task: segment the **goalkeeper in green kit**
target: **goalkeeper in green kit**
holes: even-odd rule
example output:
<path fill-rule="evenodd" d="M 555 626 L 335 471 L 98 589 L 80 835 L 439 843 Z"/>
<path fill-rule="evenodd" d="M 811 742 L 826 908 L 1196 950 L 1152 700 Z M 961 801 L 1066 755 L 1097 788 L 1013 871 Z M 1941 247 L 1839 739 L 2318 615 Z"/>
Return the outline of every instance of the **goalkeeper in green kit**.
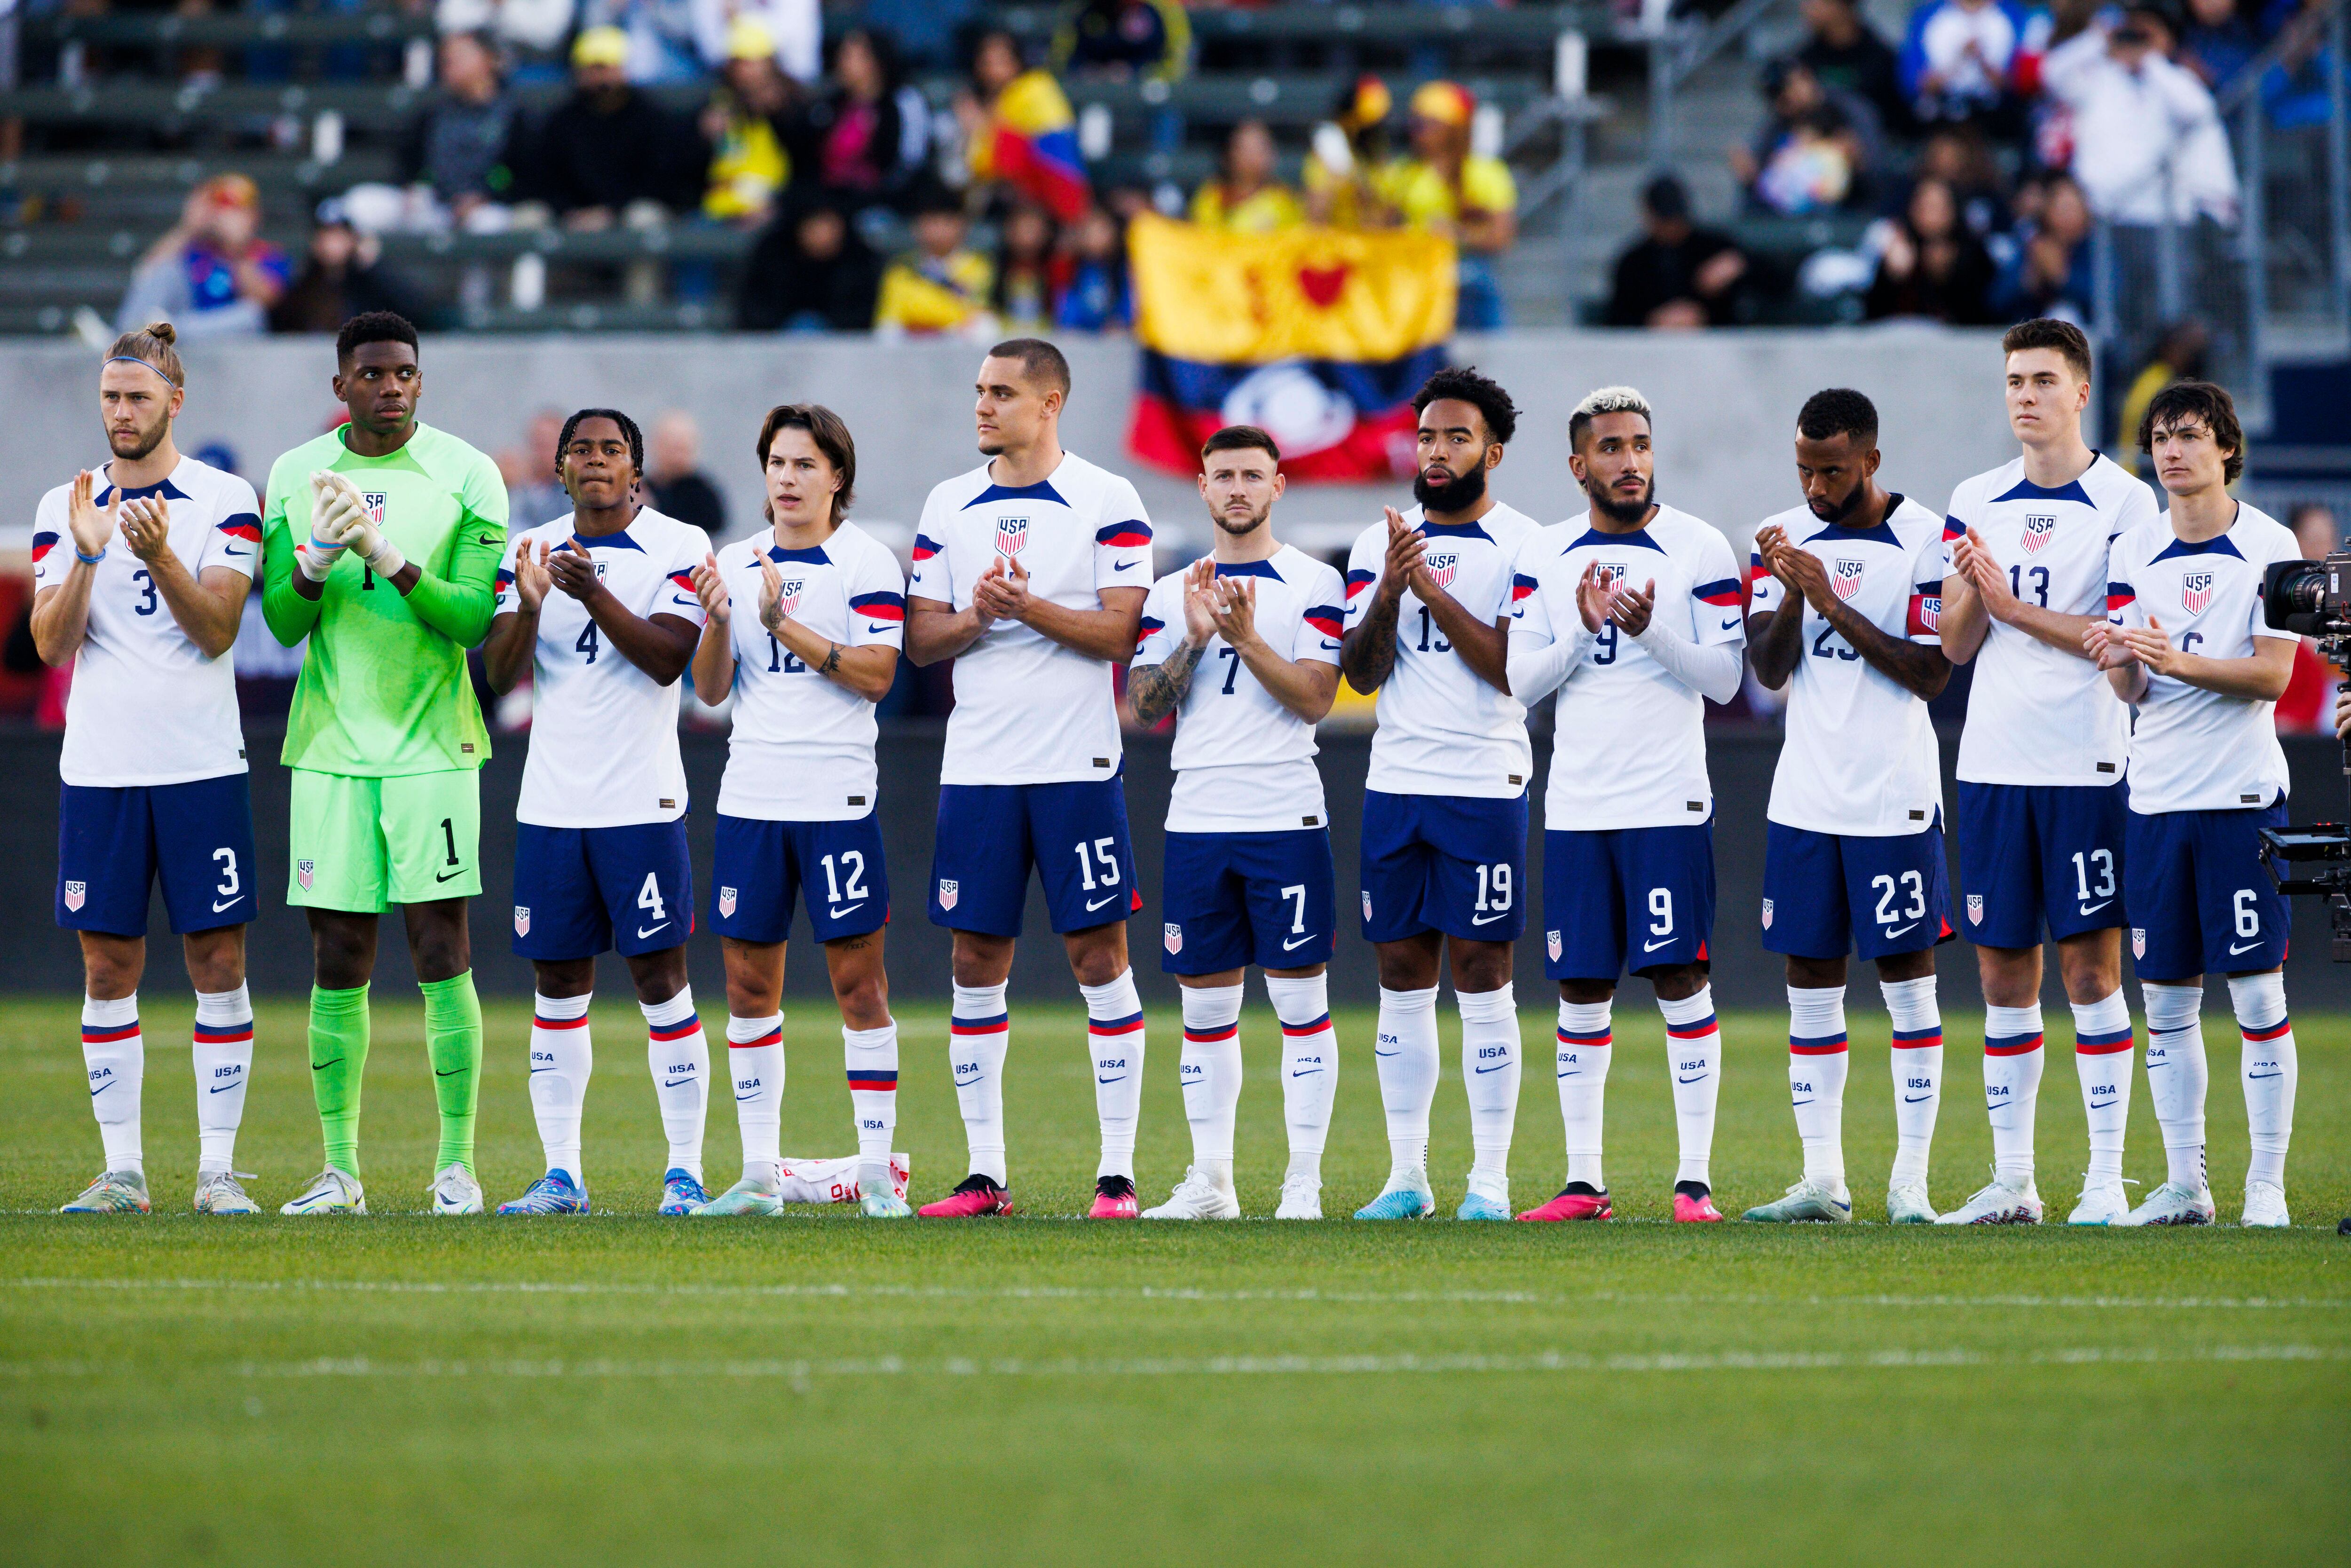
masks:
<path fill-rule="evenodd" d="M 281 456 L 270 471 L 265 505 L 265 620 L 282 644 L 310 639 L 287 723 L 283 761 L 292 770 L 289 903 L 307 907 L 315 952 L 309 1039 L 313 1086 L 324 1134 L 326 1167 L 284 1214 L 365 1213 L 357 1144 L 379 917 L 389 904 L 401 904 L 422 993 L 442 1132 L 431 1196 L 435 1214 L 480 1213 L 483 1197 L 472 1168 L 482 1020 L 471 972 L 466 900 L 480 893 L 478 769 L 490 755 L 486 731 L 469 680 L 465 652 L 486 635 L 505 540 L 507 491 L 490 458 L 416 419 L 422 383 L 415 329 L 398 315 L 373 311 L 350 319 L 338 336 L 334 395 L 349 408 L 350 423 Z"/>

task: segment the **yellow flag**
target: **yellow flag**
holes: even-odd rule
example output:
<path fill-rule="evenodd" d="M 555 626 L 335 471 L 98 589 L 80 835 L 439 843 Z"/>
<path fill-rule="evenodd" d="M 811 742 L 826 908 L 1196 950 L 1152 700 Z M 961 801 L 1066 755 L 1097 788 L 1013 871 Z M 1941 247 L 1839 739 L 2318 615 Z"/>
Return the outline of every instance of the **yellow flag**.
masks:
<path fill-rule="evenodd" d="M 1451 240 L 1424 232 L 1358 232 L 1308 226 L 1259 235 L 1238 235 L 1147 214 L 1134 220 L 1128 236 L 1136 301 L 1136 335 L 1143 347 L 1200 364 L 1266 363 L 1292 358 L 1375 363 L 1396 361 L 1446 340 L 1454 326 L 1458 256 Z"/>

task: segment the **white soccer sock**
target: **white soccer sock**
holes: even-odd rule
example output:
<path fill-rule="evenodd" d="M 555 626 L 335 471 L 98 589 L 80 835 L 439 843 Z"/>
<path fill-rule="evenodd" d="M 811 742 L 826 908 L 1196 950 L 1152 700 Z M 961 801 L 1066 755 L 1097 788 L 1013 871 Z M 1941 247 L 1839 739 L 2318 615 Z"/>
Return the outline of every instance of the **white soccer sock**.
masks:
<path fill-rule="evenodd" d="M 106 1170 L 143 1172 L 141 1107 L 143 1081 L 143 1040 L 137 1015 L 136 992 L 124 998 L 103 1001 L 86 996 L 82 1015 L 82 1045 L 93 1112 L 100 1129 Z"/>
<path fill-rule="evenodd" d="M 1465 1090 L 1468 1103 L 1473 1146 L 1470 1185 L 1499 1197 L 1507 1197 L 1509 1156 L 1522 1076 L 1522 1052 L 1513 985 L 1507 983 L 1498 990 L 1470 994 L 1455 991 L 1462 1026 L 1461 1056 Z"/>
<path fill-rule="evenodd" d="M 2205 1105 L 2210 1074 L 2201 1026 L 2202 986 L 2144 982 L 2142 988 L 2147 1028 L 2147 1064 L 2150 1098 L 2165 1145 L 2168 1180 L 2192 1192 L 2205 1189 Z"/>
<path fill-rule="evenodd" d="M 2283 1186 L 2283 1169 L 2290 1142 L 2298 1075 L 2298 1052 L 2288 1013 L 2282 972 L 2230 977 L 2229 988 L 2241 1038 L 2241 1073 L 2248 1117 L 2251 1150 L 2247 1179 Z"/>
<path fill-rule="evenodd" d="M 743 1178 L 773 1189 L 780 1159 L 780 1117 L 786 1070 L 780 1012 L 759 1018 L 730 1016 L 727 1027 L 730 1071 L 734 1085 L 743 1155 Z"/>
<path fill-rule="evenodd" d="M 1179 1061 L 1180 1081 L 1193 1143 L 1195 1167 L 1228 1191 L 1233 1180 L 1235 1123 L 1244 1070 L 1238 1025 L 1244 998 L 1244 986 L 1182 988 L 1183 1041 Z"/>
<path fill-rule="evenodd" d="M 1603 1149 L 1605 1086 L 1613 1055 L 1612 1003 L 1577 1004 L 1562 1001 L 1557 1014 L 1555 1071 L 1564 1131 L 1567 1184 L 1582 1183 L 1597 1192 L 1604 1192 Z"/>
<path fill-rule="evenodd" d="M 1846 987 L 1787 989 L 1791 1015 L 1789 1070 L 1792 1103 L 1803 1152 L 1803 1176 L 1842 1190 L 1846 1185 L 1841 1139 L 1842 1100 L 1849 1067 L 1849 1044 L 1844 1009 Z"/>
<path fill-rule="evenodd" d="M 2085 1184 L 2119 1181 L 2122 1171 L 2132 1076 L 2132 1027 L 2125 995 L 2118 989 L 2096 1002 L 2072 1005 L 2076 1037 L 2075 1058 L 2087 1124 L 2090 1157 Z"/>
<path fill-rule="evenodd" d="M 899 1071 L 897 1025 L 893 1021 L 865 1031 L 843 1027 L 844 1061 L 859 1146 L 859 1180 L 862 1196 L 892 1191 L 890 1161 L 896 1121 L 895 1104 Z"/>
<path fill-rule="evenodd" d="M 1102 986 L 1080 988 L 1087 1006 L 1101 1145 L 1098 1176 L 1123 1176 L 1132 1181 L 1145 1057 L 1145 1024 L 1131 967 Z"/>
<path fill-rule="evenodd" d="M 581 1145 L 581 1121 L 593 1058 L 589 1014 L 593 993 L 558 999 L 536 993 L 529 1042 L 529 1092 L 548 1170 L 564 1170 L 580 1187 L 585 1187 Z"/>
<path fill-rule="evenodd" d="M 2012 1184 L 2031 1181 L 2034 1173 L 2034 1117 L 2044 1062 L 2043 1019 L 2037 1001 L 2025 1008 L 1986 1007 L 1984 1075 L 1997 1176 Z"/>
<path fill-rule="evenodd" d="M 1286 977 L 1266 975 L 1266 991 L 1281 1026 L 1284 1112 L 1290 1155 L 1286 1176 L 1319 1181 L 1339 1062 L 1334 1030 L 1328 1009 L 1326 975 Z"/>
<path fill-rule="evenodd" d="M 970 1174 L 984 1176 L 1002 1187 L 1008 1180 L 1002 1094 L 1003 1076 L 1008 1044 L 1008 984 L 981 988 L 954 987 L 951 1018 L 951 1068 L 967 1140 Z"/>
<path fill-rule="evenodd" d="M 684 1170 L 699 1184 L 703 1178 L 703 1155 L 709 1096 L 710 1058 L 705 1030 L 699 1020 L 689 985 L 665 1002 L 640 1005 L 648 1030 L 648 1061 L 668 1147 L 667 1167 Z"/>
<path fill-rule="evenodd" d="M 1938 1113 L 1944 1050 L 1935 977 L 1932 974 L 1909 980 L 1880 982 L 1880 991 L 1891 1017 L 1890 1070 L 1894 1086 L 1897 1145 L 1889 1182 L 1924 1182 L 1928 1175 L 1930 1145 Z"/>
<path fill-rule="evenodd" d="M 1375 1058 L 1392 1155 L 1391 1184 L 1405 1176 L 1425 1183 L 1430 1113 L 1439 1072 L 1436 1009 L 1438 988 L 1401 991 L 1381 987 Z"/>
<path fill-rule="evenodd" d="M 1675 1184 L 1693 1183 L 1710 1186 L 1710 1150 L 1716 1124 L 1723 1045 L 1709 984 L 1690 997 L 1675 1001 L 1658 998 L 1657 1005 L 1667 1025 L 1668 1058 L 1678 1132 L 1678 1161 Z"/>
<path fill-rule="evenodd" d="M 253 1015 L 247 988 L 242 984 L 232 990 L 215 993 L 196 992 L 192 1059 L 197 1092 L 200 1174 L 231 1171 L 234 1162 L 234 1147 L 246 1098 L 254 1046 Z"/>

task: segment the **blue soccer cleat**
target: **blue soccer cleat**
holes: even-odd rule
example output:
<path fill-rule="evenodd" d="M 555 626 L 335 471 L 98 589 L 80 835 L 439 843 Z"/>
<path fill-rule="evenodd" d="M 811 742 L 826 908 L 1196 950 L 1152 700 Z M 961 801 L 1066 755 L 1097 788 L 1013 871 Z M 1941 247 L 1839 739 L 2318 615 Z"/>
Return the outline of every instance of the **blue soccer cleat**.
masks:
<path fill-rule="evenodd" d="M 588 1215 L 591 1211 L 589 1197 L 574 1182 L 569 1173 L 559 1169 L 551 1169 L 518 1198 L 501 1204 L 495 1212 L 499 1215 Z"/>
<path fill-rule="evenodd" d="M 1414 1185 L 1390 1186 L 1370 1203 L 1355 1212 L 1354 1218 L 1361 1220 L 1395 1220 L 1426 1218 L 1434 1212 L 1433 1192 L 1425 1185 Z"/>
<path fill-rule="evenodd" d="M 1496 1220 L 1510 1221 L 1515 1217 L 1507 1203 L 1499 1203 L 1492 1198 L 1473 1190 L 1467 1193 L 1457 1212 L 1456 1220 L 1473 1221 Z"/>
<path fill-rule="evenodd" d="M 685 1216 L 709 1201 L 709 1197 L 700 1181 L 683 1168 L 673 1167 L 665 1172 L 664 1197 L 657 1212 L 666 1216 Z"/>

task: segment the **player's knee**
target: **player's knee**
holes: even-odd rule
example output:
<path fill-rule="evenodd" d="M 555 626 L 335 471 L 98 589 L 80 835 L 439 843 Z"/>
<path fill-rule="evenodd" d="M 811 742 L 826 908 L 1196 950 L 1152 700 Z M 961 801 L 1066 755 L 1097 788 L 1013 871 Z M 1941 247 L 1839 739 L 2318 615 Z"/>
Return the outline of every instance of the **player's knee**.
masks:
<path fill-rule="evenodd" d="M 200 937 L 192 937 L 185 943 L 184 960 L 193 988 L 200 993 L 214 994 L 234 990 L 245 983 L 245 953 L 242 926 L 223 932 L 206 933 Z"/>
<path fill-rule="evenodd" d="M 1846 983 L 1846 966 L 1844 958 L 1827 959 L 1807 957 L 1791 955 L 1786 959 L 1786 982 L 1790 987 L 1801 989 L 1832 988 Z M 1660 974 L 1659 978 L 1659 995 L 1664 996 L 1666 975 Z M 1890 959 L 1881 962 L 1881 971 L 1885 972 L 1885 964 L 1894 962 Z"/>
<path fill-rule="evenodd" d="M 863 1030 L 882 1027 L 890 1020 L 886 977 L 877 973 L 841 977 L 834 980 L 834 992 L 845 1023 L 852 1029 Z"/>
<path fill-rule="evenodd" d="M 143 945 L 119 941 L 99 943 L 84 940 L 83 950 L 86 991 L 89 996 L 104 1000 L 120 999 L 132 994 L 139 986 L 143 967 Z"/>
<path fill-rule="evenodd" d="M 1088 987 L 1108 985 L 1128 968 L 1125 954 L 1118 945 L 1104 941 L 1072 943 L 1070 955 L 1072 971 L 1080 985 Z"/>
<path fill-rule="evenodd" d="M 1452 955 L 1452 970 L 1456 989 L 1475 995 L 1497 990 L 1511 982 L 1513 970 L 1511 949 L 1508 945 L 1456 943 Z"/>

